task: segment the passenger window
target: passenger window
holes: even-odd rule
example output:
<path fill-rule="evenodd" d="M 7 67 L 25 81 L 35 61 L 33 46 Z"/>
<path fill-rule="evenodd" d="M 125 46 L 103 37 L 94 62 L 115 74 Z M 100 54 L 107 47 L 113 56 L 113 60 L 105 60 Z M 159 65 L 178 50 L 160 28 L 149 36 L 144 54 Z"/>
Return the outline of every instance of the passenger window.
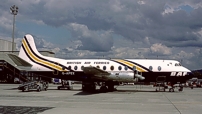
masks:
<path fill-rule="evenodd" d="M 71 66 L 69 66 L 68 69 L 71 70 Z"/>
<path fill-rule="evenodd" d="M 76 71 L 78 67 L 76 66 L 74 68 Z"/>
<path fill-rule="evenodd" d="M 97 68 L 100 68 L 98 65 Z"/>
<path fill-rule="evenodd" d="M 120 66 L 117 68 L 120 70 L 123 68 Z"/>
<path fill-rule="evenodd" d="M 128 69 L 128 67 L 126 65 L 124 69 L 127 71 Z"/>
<path fill-rule="evenodd" d="M 83 70 L 84 66 L 81 66 L 81 70 Z"/>
<path fill-rule="evenodd" d="M 106 70 L 106 66 L 103 66 L 103 70 Z"/>
<path fill-rule="evenodd" d="M 158 71 L 161 71 L 161 67 L 159 65 L 158 67 Z"/>
<path fill-rule="evenodd" d="M 63 65 L 62 70 L 65 70 L 65 67 Z"/>
<path fill-rule="evenodd" d="M 114 66 L 112 66 L 109 68 L 113 71 L 114 70 Z"/>
<path fill-rule="evenodd" d="M 153 67 L 151 66 L 149 66 L 149 70 L 152 71 L 153 69 Z"/>

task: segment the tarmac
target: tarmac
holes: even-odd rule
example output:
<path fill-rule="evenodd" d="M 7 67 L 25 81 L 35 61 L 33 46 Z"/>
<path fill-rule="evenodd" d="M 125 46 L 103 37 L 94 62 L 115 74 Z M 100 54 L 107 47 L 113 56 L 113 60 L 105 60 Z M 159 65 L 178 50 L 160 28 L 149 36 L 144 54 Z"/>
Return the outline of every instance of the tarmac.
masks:
<path fill-rule="evenodd" d="M 0 84 L 0 114 L 62 114 L 192 114 L 202 114 L 202 88 L 193 88 L 195 89 L 186 88 L 181 92 L 175 90 L 175 92 L 155 92 L 155 88 L 151 86 L 130 85 L 118 86 L 117 91 L 102 93 L 98 92 L 90 93 L 81 91 L 81 85 L 77 84 L 74 84 L 73 90 L 57 90 L 57 85 L 50 84 L 48 90 L 44 91 L 38 92 L 34 90 L 27 92 L 23 92 L 17 89 L 18 84 Z"/>

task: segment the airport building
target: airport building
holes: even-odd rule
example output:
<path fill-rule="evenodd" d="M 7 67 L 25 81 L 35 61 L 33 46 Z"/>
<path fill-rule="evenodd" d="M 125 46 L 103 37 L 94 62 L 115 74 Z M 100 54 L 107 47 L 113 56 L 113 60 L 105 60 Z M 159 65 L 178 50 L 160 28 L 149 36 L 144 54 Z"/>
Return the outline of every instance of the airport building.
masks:
<path fill-rule="evenodd" d="M 0 39 L 0 51 L 12 51 L 12 42 L 11 41 L 3 40 L 5 39 Z M 16 43 L 14 43 L 14 47 L 16 47 Z M 14 48 L 14 51 L 16 51 L 16 48 Z"/>
<path fill-rule="evenodd" d="M 0 39 L 0 82 L 7 82 L 11 83 L 14 82 L 16 78 L 17 78 L 23 81 L 27 81 L 26 80 L 25 78 L 30 77 L 34 78 L 35 74 L 30 74 L 26 71 L 22 71 L 22 69 L 26 69 L 26 68 L 30 69 L 31 65 L 22 59 L 18 57 L 19 51 L 15 50 L 17 49 L 15 48 L 14 49 L 14 51 L 12 51 L 12 43 L 13 42 L 9 41 L 2 39 Z M 55 53 L 48 51 L 39 51 L 42 55 L 51 57 L 55 57 Z M 15 47 L 16 47 L 16 43 L 14 43 L 14 48 Z M 52 79 L 47 79 L 47 81 L 50 81 Z"/>

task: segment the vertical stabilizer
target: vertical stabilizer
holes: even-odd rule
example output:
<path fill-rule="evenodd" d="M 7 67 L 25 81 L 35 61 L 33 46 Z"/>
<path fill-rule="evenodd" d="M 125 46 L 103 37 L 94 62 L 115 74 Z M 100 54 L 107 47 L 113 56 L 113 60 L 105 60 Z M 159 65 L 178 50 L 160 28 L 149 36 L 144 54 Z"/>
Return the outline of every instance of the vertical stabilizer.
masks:
<path fill-rule="evenodd" d="M 19 54 L 19 57 L 23 59 L 28 62 L 32 63 L 34 58 L 35 60 L 37 56 L 38 57 L 42 56 L 38 51 L 36 48 L 35 41 L 34 43 L 34 39 L 30 34 L 26 34 L 28 35 L 25 35 L 22 41 L 22 43 Z"/>
<path fill-rule="evenodd" d="M 48 71 L 62 71 L 65 66 L 63 66 L 60 64 L 56 62 L 55 63 L 55 58 L 49 58 L 40 54 L 36 48 L 35 41 L 34 43 L 34 39 L 31 35 L 27 34 L 28 35 L 25 35 L 22 41 L 22 43 L 19 54 L 19 57 L 23 59 L 33 65 L 33 69 Z"/>

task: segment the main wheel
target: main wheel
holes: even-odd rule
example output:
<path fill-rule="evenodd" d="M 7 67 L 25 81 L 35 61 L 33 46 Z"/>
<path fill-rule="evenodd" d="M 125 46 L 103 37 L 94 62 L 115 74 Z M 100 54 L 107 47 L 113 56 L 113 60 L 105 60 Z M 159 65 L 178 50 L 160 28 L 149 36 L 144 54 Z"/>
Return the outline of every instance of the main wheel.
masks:
<path fill-rule="evenodd" d="M 37 86 L 37 91 L 40 92 L 41 91 L 41 87 L 39 86 Z"/>
<path fill-rule="evenodd" d="M 169 91 L 170 92 L 174 92 L 174 88 L 170 88 Z"/>
<path fill-rule="evenodd" d="M 21 90 L 24 92 L 25 91 L 29 91 L 29 90 L 28 86 L 23 86 L 25 87 Z"/>

